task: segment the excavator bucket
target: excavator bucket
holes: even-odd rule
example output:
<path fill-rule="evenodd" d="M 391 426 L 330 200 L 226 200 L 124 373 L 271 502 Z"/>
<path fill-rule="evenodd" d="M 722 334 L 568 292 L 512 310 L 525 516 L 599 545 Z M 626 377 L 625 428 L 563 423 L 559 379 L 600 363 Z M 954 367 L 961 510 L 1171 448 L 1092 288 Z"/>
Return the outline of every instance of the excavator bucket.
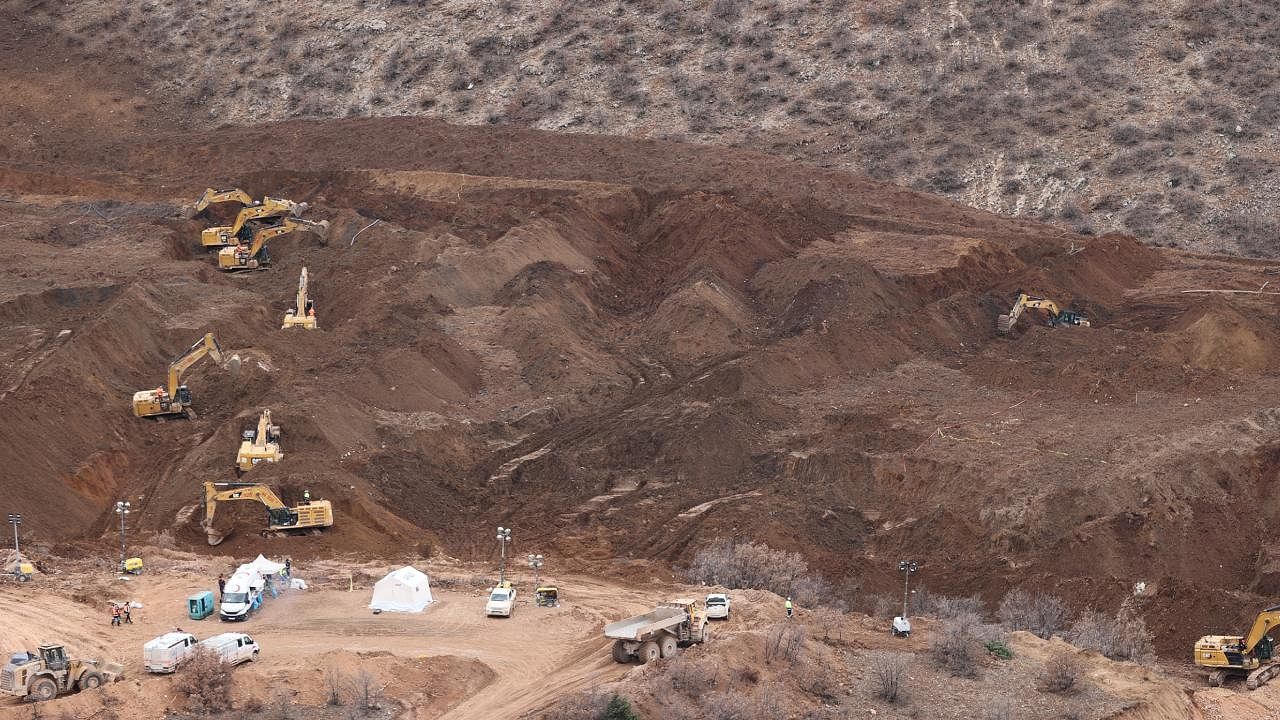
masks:
<path fill-rule="evenodd" d="M 223 542 L 230 533 L 219 531 L 211 527 L 205 526 L 207 545 L 215 546 Z"/>
<path fill-rule="evenodd" d="M 233 375 L 238 375 L 241 368 L 242 362 L 239 355 L 231 355 L 226 361 L 224 365 L 225 369 Z"/>
<path fill-rule="evenodd" d="M 1007 314 L 1000 314 L 997 320 L 996 329 L 999 335 L 1007 335 L 1011 330 L 1016 320 L 1014 316 Z"/>

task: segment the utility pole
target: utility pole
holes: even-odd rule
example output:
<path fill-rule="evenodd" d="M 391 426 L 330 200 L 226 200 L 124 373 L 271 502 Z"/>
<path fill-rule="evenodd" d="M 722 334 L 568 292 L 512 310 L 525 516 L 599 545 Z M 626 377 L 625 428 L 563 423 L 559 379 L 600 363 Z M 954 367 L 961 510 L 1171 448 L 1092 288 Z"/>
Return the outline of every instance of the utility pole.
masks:
<path fill-rule="evenodd" d="M 904 573 L 904 590 L 903 611 L 901 617 L 905 619 L 908 618 L 909 582 L 910 575 L 918 570 L 918 562 L 904 560 L 899 562 L 899 570 Z"/>
<path fill-rule="evenodd" d="M 500 576 L 500 584 L 505 582 L 505 547 L 507 543 L 511 541 L 511 528 L 505 528 L 500 525 L 497 529 L 497 538 L 500 542 L 501 555 Z"/>
<path fill-rule="evenodd" d="M 125 534 L 126 522 L 126 516 L 130 513 L 131 504 L 126 501 L 116 501 L 115 510 L 120 518 L 120 571 L 123 572 L 125 567 L 126 551 L 126 538 Z"/>
<path fill-rule="evenodd" d="M 544 557 L 540 554 L 528 554 L 528 561 L 529 567 L 533 569 L 534 573 L 534 581 L 535 590 L 539 585 L 539 572 L 544 563 Z"/>
<path fill-rule="evenodd" d="M 21 558 L 19 543 L 18 527 L 22 522 L 22 518 L 21 514 L 15 513 L 9 513 L 7 517 L 9 523 L 13 525 L 14 533 L 15 559 L 15 563 L 21 563 Z"/>

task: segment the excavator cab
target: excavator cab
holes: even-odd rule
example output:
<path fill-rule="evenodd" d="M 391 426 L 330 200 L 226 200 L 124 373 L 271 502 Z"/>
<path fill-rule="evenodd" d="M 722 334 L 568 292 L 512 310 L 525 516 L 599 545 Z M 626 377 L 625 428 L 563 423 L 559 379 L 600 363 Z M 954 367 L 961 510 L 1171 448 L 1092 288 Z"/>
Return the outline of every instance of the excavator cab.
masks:
<path fill-rule="evenodd" d="M 58 645 L 43 645 L 38 648 L 42 660 L 45 666 L 50 670 L 59 671 L 65 670 L 68 664 L 68 660 L 66 655 L 64 646 Z"/>

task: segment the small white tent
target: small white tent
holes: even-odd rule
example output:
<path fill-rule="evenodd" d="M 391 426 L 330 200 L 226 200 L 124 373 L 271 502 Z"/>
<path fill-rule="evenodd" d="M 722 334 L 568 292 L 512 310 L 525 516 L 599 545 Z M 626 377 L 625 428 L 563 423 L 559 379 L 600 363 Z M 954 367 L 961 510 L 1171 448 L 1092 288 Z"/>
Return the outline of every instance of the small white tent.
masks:
<path fill-rule="evenodd" d="M 389 573 L 375 584 L 370 608 L 375 610 L 397 612 L 420 612 L 433 600 L 427 575 L 410 566 L 406 566 Z"/>

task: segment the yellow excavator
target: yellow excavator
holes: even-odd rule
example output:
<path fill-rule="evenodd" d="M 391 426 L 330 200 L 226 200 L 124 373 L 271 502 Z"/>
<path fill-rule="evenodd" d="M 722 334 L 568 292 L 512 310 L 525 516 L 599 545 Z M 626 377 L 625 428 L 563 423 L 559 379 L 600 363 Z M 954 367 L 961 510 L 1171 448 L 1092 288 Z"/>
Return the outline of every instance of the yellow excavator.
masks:
<path fill-rule="evenodd" d="M 257 230 L 254 234 L 252 243 L 222 248 L 218 253 L 218 269 L 230 272 L 266 269 L 272 262 L 266 250 L 267 243 L 276 237 L 298 230 L 308 230 L 316 233 L 322 237 L 327 234 L 329 223 L 325 221 L 311 221 L 298 218 L 284 218 L 280 224 Z"/>
<path fill-rule="evenodd" d="M 139 391 L 133 394 L 133 411 L 136 417 L 147 417 L 184 414 L 192 418 L 195 413 L 190 409 L 191 395 L 186 385 L 181 383 L 182 374 L 207 354 L 218 364 L 235 373 L 239 367 L 239 358 L 235 356 L 225 360 L 220 347 L 212 333 L 207 333 L 180 356 L 168 365 L 167 385 L 148 390 Z"/>
<path fill-rule="evenodd" d="M 1251 690 L 1256 689 L 1280 673 L 1280 664 L 1273 660 L 1275 643 L 1268 633 L 1280 624 L 1280 605 L 1267 608 L 1258 614 L 1247 636 L 1234 636 L 1212 635 L 1201 637 L 1195 644 L 1195 665 L 1211 669 L 1208 679 L 1210 685 L 1216 687 L 1221 685 L 1229 675 L 1246 675 L 1246 686 Z"/>
<path fill-rule="evenodd" d="M 226 202 L 238 202 L 243 206 L 250 206 L 257 204 L 248 193 L 238 188 L 222 190 L 211 188 L 207 188 L 199 199 L 187 210 L 187 218 L 193 218 L 199 216 L 211 205 Z"/>
<path fill-rule="evenodd" d="M 308 297 L 308 270 L 303 266 L 299 279 L 295 305 L 283 318 L 282 329 L 293 327 L 302 327 L 306 329 L 316 329 L 317 325 L 314 304 Z"/>
<path fill-rule="evenodd" d="M 266 506 L 268 514 L 267 527 L 262 533 L 265 537 L 273 532 L 282 532 L 302 530 L 316 530 L 333 526 L 332 504 L 327 500 L 308 500 L 293 508 L 287 507 L 267 485 L 256 483 L 226 483 L 204 482 L 204 502 L 205 512 L 204 527 L 209 545 L 217 545 L 225 539 L 228 533 L 216 530 L 214 524 L 218 502 L 245 500 L 256 500 Z"/>
<path fill-rule="evenodd" d="M 258 421 L 256 429 L 245 430 L 242 434 L 242 441 L 236 456 L 237 473 L 247 472 L 260 462 L 279 462 L 284 457 L 279 445 L 280 427 L 271 423 L 271 413 L 269 409 L 264 409 Z"/>
<path fill-rule="evenodd" d="M 1046 310 L 1049 314 L 1049 325 L 1053 327 L 1068 326 L 1066 325 L 1089 327 L 1090 323 L 1086 317 L 1073 310 L 1061 310 L 1055 302 L 1046 298 L 1031 296 L 1019 290 L 1017 299 L 1009 313 L 999 315 L 996 325 L 997 332 L 1001 335 L 1005 335 L 1010 332 L 1024 310 L 1029 308 Z"/>
<path fill-rule="evenodd" d="M 243 244 L 251 242 L 255 221 L 290 216 L 297 217 L 309 207 L 307 203 L 298 203 L 282 198 L 264 197 L 262 201 L 256 202 L 242 209 L 231 226 L 220 226 L 207 228 L 200 234 L 203 247 L 222 247 Z"/>

